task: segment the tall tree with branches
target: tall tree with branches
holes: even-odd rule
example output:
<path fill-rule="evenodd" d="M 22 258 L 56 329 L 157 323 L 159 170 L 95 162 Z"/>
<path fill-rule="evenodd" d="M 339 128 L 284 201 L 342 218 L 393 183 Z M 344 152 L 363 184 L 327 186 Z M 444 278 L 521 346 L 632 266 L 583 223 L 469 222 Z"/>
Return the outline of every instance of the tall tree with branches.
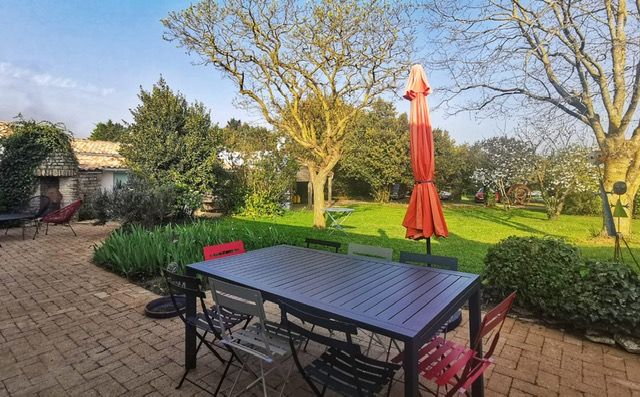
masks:
<path fill-rule="evenodd" d="M 434 63 L 450 72 L 454 76 L 448 99 L 464 97 L 462 101 L 449 102 L 460 109 L 479 111 L 508 111 L 511 117 L 518 111 L 525 114 L 528 110 L 541 113 L 557 112 L 587 126 L 592 132 L 602 153 L 605 186 L 609 191 L 616 180 L 626 181 L 628 190 L 622 201 L 630 206 L 640 185 L 640 119 L 637 112 L 640 97 L 640 1 L 610 0 L 487 0 L 479 2 L 450 1 L 431 2 L 428 15 L 432 20 L 434 48 L 441 48 L 433 56 Z M 630 221 L 621 225 L 621 232 L 630 232 Z"/>
<path fill-rule="evenodd" d="M 241 0 L 202 0 L 182 11 L 172 12 L 163 20 L 166 30 L 165 39 L 178 41 L 179 45 L 198 55 L 204 64 L 212 65 L 237 86 L 242 104 L 259 112 L 267 123 L 289 135 L 305 152 L 298 160 L 308 167 L 313 188 L 314 226 L 324 227 L 324 188 L 327 177 L 341 157 L 349 123 L 359 111 L 370 105 L 377 96 L 397 88 L 397 83 L 408 70 L 414 42 L 413 29 L 407 6 L 390 1 L 324 0 L 305 2 L 294 0 L 269 0 L 263 1 Z M 310 106 L 316 107 L 322 119 L 307 116 Z"/>

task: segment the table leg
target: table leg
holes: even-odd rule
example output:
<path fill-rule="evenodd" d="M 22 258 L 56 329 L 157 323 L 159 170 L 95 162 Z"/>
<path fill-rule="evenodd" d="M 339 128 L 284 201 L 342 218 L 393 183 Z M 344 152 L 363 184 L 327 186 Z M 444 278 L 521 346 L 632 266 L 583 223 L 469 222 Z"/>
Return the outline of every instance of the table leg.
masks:
<path fill-rule="evenodd" d="M 403 363 L 405 375 L 405 397 L 415 397 L 419 395 L 418 389 L 419 385 L 418 384 L 418 347 L 414 341 L 405 341 L 404 346 L 404 354 Z"/>
<path fill-rule="evenodd" d="M 470 343 L 472 345 L 479 335 L 481 324 L 481 292 L 479 287 L 469 299 L 469 321 Z M 472 385 L 472 397 L 484 397 L 484 384 L 483 375 L 480 375 Z M 483 354 L 482 347 L 482 343 L 479 343 L 477 347 L 477 353 L 480 358 Z"/>
<path fill-rule="evenodd" d="M 194 326 L 185 324 L 185 368 L 188 369 L 196 368 L 196 330 Z M 187 318 L 192 317 L 196 315 L 196 296 L 190 293 L 186 295 L 186 310 L 185 314 Z M 187 268 L 186 273 L 187 276 L 195 277 L 197 275 L 191 269 Z"/>

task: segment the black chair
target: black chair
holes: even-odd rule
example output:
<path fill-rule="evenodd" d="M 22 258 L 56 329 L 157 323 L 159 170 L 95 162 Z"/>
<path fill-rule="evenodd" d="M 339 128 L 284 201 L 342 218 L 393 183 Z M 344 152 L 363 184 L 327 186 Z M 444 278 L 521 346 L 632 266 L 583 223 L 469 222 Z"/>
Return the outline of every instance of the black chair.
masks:
<path fill-rule="evenodd" d="M 167 285 L 174 307 L 178 313 L 180 318 L 183 322 L 196 328 L 196 336 L 200 341 L 196 349 L 196 355 L 203 344 L 208 347 L 217 359 L 223 364 L 227 362 L 220 354 L 218 350 L 229 352 L 233 356 L 234 351 L 214 345 L 216 340 L 222 340 L 222 329 L 219 324 L 218 319 L 217 307 L 207 308 L 205 301 L 206 296 L 205 292 L 201 287 L 201 282 L 198 278 L 180 275 L 164 269 L 162 273 Z M 193 293 L 200 302 L 201 308 L 194 317 L 187 317 L 184 312 L 184 307 L 179 307 L 177 297 L 188 295 Z M 244 321 L 248 321 L 248 317 L 222 309 L 223 313 L 224 325 L 224 329 L 230 329 Z M 186 380 L 210 394 L 210 391 L 186 377 L 190 369 L 186 369 L 176 389 L 179 389 Z M 212 341 L 207 341 L 206 337 L 212 333 L 214 337 Z"/>
<path fill-rule="evenodd" d="M 15 208 L 12 212 L 15 213 L 17 219 L 16 223 L 19 223 L 22 229 L 22 236 L 24 241 L 25 229 L 28 225 L 32 225 L 36 227 L 36 234 L 38 231 L 39 226 L 38 219 L 40 218 L 49 210 L 50 204 L 50 199 L 46 196 L 40 196 L 32 197 L 23 202 L 19 207 Z M 8 225 L 5 230 L 5 236 L 8 231 Z"/>
<path fill-rule="evenodd" d="M 337 252 L 338 254 L 340 247 L 341 249 L 341 243 L 337 242 L 330 241 L 317 239 L 307 238 L 305 238 L 305 243 L 307 248 L 310 248 L 310 245 L 315 245 L 334 249 L 336 254 Z"/>
<path fill-rule="evenodd" d="M 394 374 L 401 367 L 397 364 L 380 361 L 370 358 L 361 353 L 360 346 L 354 343 L 352 338 L 357 332 L 357 327 L 352 324 L 327 318 L 310 308 L 291 302 L 280 301 L 280 306 L 283 326 L 287 329 L 295 363 L 302 376 L 309 385 L 316 396 L 323 396 L 328 389 L 347 396 L 370 396 L 378 393 L 388 384 L 387 397 L 390 392 Z M 297 334 L 327 347 L 322 355 L 307 366 L 303 367 L 297 354 L 296 339 Z M 306 324 L 312 324 L 314 329 L 318 328 L 326 330 L 326 336 L 305 328 L 292 321 L 293 317 Z M 333 338 L 338 334 L 344 334 L 344 340 Z"/>
<path fill-rule="evenodd" d="M 458 258 L 452 257 L 440 256 L 407 252 L 400 252 L 400 257 L 399 261 L 402 263 L 425 265 L 429 267 L 446 270 L 454 271 L 458 271 Z M 462 320 L 462 315 L 461 311 L 458 311 L 443 325 L 443 332 L 448 332 L 459 326 Z"/>

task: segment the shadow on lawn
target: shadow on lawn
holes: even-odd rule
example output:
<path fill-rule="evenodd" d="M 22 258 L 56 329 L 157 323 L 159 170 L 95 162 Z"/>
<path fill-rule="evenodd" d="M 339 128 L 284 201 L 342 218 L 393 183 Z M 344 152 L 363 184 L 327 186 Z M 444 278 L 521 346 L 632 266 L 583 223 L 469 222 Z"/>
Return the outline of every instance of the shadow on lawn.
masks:
<path fill-rule="evenodd" d="M 394 248 L 394 260 L 398 260 L 401 251 L 421 253 L 426 253 L 426 240 L 417 241 L 390 237 L 387 231 L 382 228 L 377 228 L 377 234 L 371 235 L 361 234 L 354 231 L 355 227 L 349 227 L 342 231 L 332 231 L 328 229 L 317 229 L 310 227 L 296 226 L 270 222 L 264 219 L 258 220 L 239 218 L 233 218 L 233 224 L 250 229 L 261 228 L 272 228 L 282 233 L 287 239 L 284 244 L 303 246 L 306 237 L 340 242 L 342 246 L 340 252 L 346 254 L 349 242 Z M 490 244 L 466 239 L 451 232 L 447 239 L 432 239 L 432 254 L 437 255 L 458 257 L 460 264 L 460 270 L 473 273 L 481 273 L 483 268 L 483 259 Z"/>

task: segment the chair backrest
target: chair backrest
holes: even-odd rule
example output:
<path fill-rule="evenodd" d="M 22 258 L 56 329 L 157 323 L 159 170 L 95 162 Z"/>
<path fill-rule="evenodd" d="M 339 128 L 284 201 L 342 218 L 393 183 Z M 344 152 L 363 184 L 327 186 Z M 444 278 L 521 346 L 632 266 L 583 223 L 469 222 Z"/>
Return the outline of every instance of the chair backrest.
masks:
<path fill-rule="evenodd" d="M 282 300 L 279 303 L 281 314 L 281 323 L 287 330 L 289 337 L 289 341 L 295 364 L 307 383 L 318 396 L 323 395 L 311 379 L 306 372 L 306 367 L 302 365 L 298 353 L 299 346 L 295 346 L 294 335 L 298 335 L 305 339 L 311 340 L 327 347 L 340 350 L 348 354 L 353 368 L 355 368 L 355 360 L 362 357 L 359 345 L 353 343 L 352 337 L 357 333 L 357 327 L 352 324 L 331 319 L 322 315 L 315 310 L 294 302 Z M 357 371 L 355 373 L 356 385 L 360 395 L 360 388 Z M 335 338 L 341 333 L 344 334 L 344 339 L 339 339 Z M 322 333 L 316 332 L 322 329 Z"/>
<path fill-rule="evenodd" d="M 401 251 L 399 262 L 403 263 L 424 265 L 435 268 L 454 271 L 458 271 L 458 259 L 454 257 L 439 256 Z"/>
<path fill-rule="evenodd" d="M 380 247 L 353 243 L 349 243 L 348 248 L 348 255 L 362 256 L 367 257 L 371 257 L 383 259 L 390 261 L 392 260 L 393 252 L 393 248 Z"/>
<path fill-rule="evenodd" d="M 26 201 L 25 201 L 20 209 L 21 212 L 29 215 L 35 219 L 41 217 L 48 210 L 50 203 L 50 199 L 46 196 L 33 196 Z"/>
<path fill-rule="evenodd" d="M 209 260 L 218 259 L 223 257 L 241 254 L 246 252 L 245 249 L 244 244 L 242 240 L 239 240 L 231 242 L 216 245 L 206 246 L 203 248 L 203 252 L 204 260 Z"/>
<path fill-rule="evenodd" d="M 205 314 L 205 317 L 212 330 L 215 330 L 212 319 L 208 316 L 206 304 L 204 300 L 207 296 L 201 287 L 201 283 L 199 278 L 181 275 L 168 270 L 161 270 L 162 275 L 165 280 L 174 307 L 182 321 L 186 323 L 187 320 L 177 302 L 176 296 L 183 295 L 194 294 L 200 301 L 202 310 Z"/>
<path fill-rule="evenodd" d="M 317 239 L 307 238 L 305 238 L 305 243 L 307 248 L 310 248 L 310 245 L 312 245 L 333 248 L 335 251 L 335 253 L 339 253 L 338 252 L 341 247 L 341 243 L 337 242 L 330 241 Z"/>
<path fill-rule="evenodd" d="M 52 223 L 64 223 L 69 222 L 74 215 L 79 209 L 82 204 L 82 200 L 77 200 L 58 210 L 52 212 L 44 216 L 42 219 L 43 222 Z"/>
<path fill-rule="evenodd" d="M 478 337 L 474 343 L 474 351 L 483 342 L 483 338 L 489 335 L 490 341 L 489 348 L 484 355 L 486 359 L 490 358 L 497 344 L 501 330 L 507 315 L 511 309 L 516 297 L 516 292 L 513 292 L 500 303 L 488 312 L 485 315 L 482 321 Z"/>
<path fill-rule="evenodd" d="M 274 358 L 274 353 L 271 348 L 269 341 L 269 331 L 266 325 L 266 315 L 264 309 L 264 303 L 260 291 L 225 282 L 221 280 L 211 277 L 209 280 L 211 289 L 213 293 L 214 300 L 218 308 L 217 313 L 222 330 L 222 335 L 225 343 L 232 347 L 258 355 L 266 354 L 270 358 Z M 225 329 L 225 323 L 229 323 L 223 318 L 226 312 L 238 313 L 248 315 L 257 319 L 260 327 L 260 338 L 264 347 L 263 351 L 257 351 L 239 343 L 234 340 L 231 330 Z"/>

